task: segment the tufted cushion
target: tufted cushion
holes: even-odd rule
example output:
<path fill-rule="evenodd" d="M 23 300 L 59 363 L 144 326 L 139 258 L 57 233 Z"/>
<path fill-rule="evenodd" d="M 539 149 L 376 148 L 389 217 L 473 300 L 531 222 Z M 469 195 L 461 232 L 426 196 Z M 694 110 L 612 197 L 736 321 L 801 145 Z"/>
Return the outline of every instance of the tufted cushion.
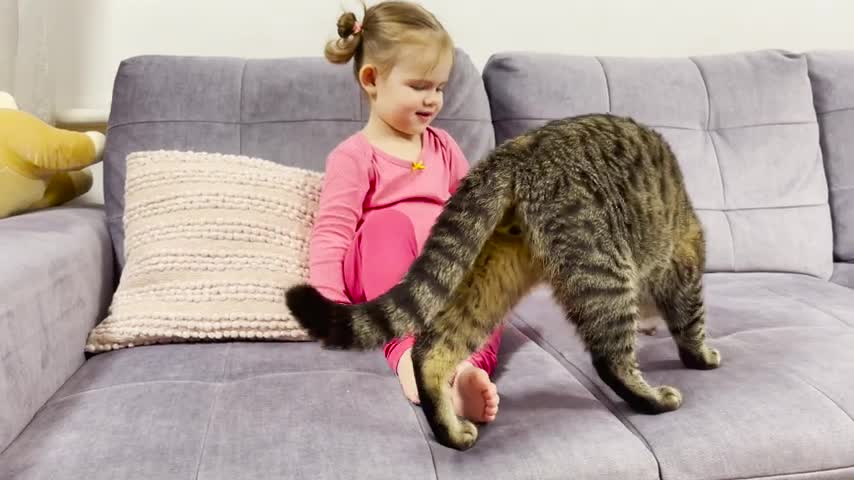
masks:
<path fill-rule="evenodd" d="M 708 243 L 708 271 L 780 271 L 804 273 L 828 279 L 832 270 L 832 238 L 827 189 L 818 140 L 818 129 L 805 58 L 776 51 L 686 58 L 606 58 L 514 53 L 492 56 L 483 74 L 491 105 L 497 143 L 548 120 L 592 112 L 609 112 L 630 116 L 660 131 L 671 144 L 681 164 L 689 192 L 706 230 Z"/>
<path fill-rule="evenodd" d="M 834 253 L 838 259 L 847 262 L 854 262 L 854 51 L 818 51 L 808 53 L 809 73 L 813 88 L 814 102 L 820 126 L 821 144 L 830 190 L 830 203 L 833 220 L 834 234 Z"/>

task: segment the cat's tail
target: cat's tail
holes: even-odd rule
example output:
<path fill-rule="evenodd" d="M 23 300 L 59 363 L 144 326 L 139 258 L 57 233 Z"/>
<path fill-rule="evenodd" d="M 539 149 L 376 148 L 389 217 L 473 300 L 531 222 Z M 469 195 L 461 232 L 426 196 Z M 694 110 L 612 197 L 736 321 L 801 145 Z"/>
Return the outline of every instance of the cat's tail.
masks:
<path fill-rule="evenodd" d="M 501 168 L 500 150 L 495 150 L 490 156 L 474 166 L 447 203 L 435 223 L 421 252 L 401 281 L 387 292 L 371 301 L 353 305 L 338 304 L 327 299 L 312 286 L 303 284 L 292 287 L 286 292 L 286 304 L 296 319 L 314 338 L 319 339 L 327 346 L 349 349 L 375 349 L 394 338 L 420 332 L 447 302 L 470 270 L 480 252 L 513 201 L 513 176 L 509 169 Z"/>

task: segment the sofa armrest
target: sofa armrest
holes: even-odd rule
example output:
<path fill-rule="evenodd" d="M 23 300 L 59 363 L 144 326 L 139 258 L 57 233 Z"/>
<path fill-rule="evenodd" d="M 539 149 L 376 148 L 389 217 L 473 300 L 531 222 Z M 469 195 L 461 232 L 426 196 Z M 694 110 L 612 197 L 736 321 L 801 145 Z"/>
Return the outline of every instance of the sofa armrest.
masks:
<path fill-rule="evenodd" d="M 84 346 L 89 330 L 105 316 L 114 288 L 114 256 L 102 207 L 63 207 L 0 219 L 0 453 L 4 450 L 28 423 L 36 412 L 79 367 L 85 361 Z"/>
<path fill-rule="evenodd" d="M 834 270 L 831 279 L 832 282 L 854 289 L 854 263 L 842 262 L 838 262 L 834 264 Z"/>

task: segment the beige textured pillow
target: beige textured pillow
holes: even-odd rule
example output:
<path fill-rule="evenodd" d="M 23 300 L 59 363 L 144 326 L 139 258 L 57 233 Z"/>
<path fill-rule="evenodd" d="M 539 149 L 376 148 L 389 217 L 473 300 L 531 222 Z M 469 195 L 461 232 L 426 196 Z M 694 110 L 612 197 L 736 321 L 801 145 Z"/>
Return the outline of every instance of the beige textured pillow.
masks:
<path fill-rule="evenodd" d="M 308 240 L 318 201 L 322 178 L 320 173 L 244 156 L 200 152 L 150 151 L 131 153 L 127 159 L 124 227 L 126 263 L 107 318 L 90 332 L 86 351 L 96 352 L 147 344 L 224 340 L 309 340 L 307 334 L 292 317 L 284 302 L 284 292 L 292 284 L 308 280 Z"/>

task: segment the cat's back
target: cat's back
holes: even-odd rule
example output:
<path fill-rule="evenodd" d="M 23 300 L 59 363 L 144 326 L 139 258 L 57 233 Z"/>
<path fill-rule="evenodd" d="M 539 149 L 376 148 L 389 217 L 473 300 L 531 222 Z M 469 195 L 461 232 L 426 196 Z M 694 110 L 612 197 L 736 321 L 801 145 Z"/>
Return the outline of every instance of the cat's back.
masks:
<path fill-rule="evenodd" d="M 677 161 L 668 143 L 658 132 L 630 118 L 607 114 L 590 114 L 552 121 L 528 133 L 524 141 L 528 151 L 518 155 L 518 195 L 524 204 L 541 206 L 533 208 L 547 216 L 549 210 L 561 211 L 561 215 L 575 215 L 580 232 L 590 232 L 591 236 L 607 235 L 612 241 L 623 242 L 641 261 L 654 255 L 655 251 L 665 252 L 671 251 L 675 230 L 682 230 L 681 224 L 692 226 L 695 220 Z"/>
<path fill-rule="evenodd" d="M 520 178 L 523 182 L 542 184 L 571 182 L 589 186 L 594 189 L 615 189 L 622 194 L 636 193 L 659 195 L 671 185 L 661 185 L 663 177 L 679 190 L 682 186 L 682 177 L 677 163 L 669 145 L 659 133 L 629 117 L 624 117 L 611 114 L 587 114 L 551 121 L 520 136 L 505 145 L 510 157 L 514 158 L 513 168 L 521 173 Z"/>
<path fill-rule="evenodd" d="M 609 164 L 616 162 L 635 163 L 647 156 L 662 156 L 662 149 L 668 149 L 667 143 L 659 133 L 629 117 L 619 116 L 611 114 L 587 114 L 550 121 L 535 131 L 533 143 L 545 149 L 547 154 L 549 150 L 556 152 L 573 152 L 571 156 L 562 159 L 566 161 L 576 161 L 587 160 Z"/>

